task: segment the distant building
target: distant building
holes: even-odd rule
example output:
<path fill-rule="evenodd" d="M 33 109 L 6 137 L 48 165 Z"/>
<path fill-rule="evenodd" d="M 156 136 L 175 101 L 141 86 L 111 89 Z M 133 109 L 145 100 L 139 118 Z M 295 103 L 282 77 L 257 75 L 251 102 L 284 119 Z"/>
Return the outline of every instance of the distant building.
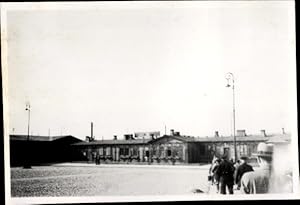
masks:
<path fill-rule="evenodd" d="M 236 140 L 237 156 L 238 160 L 242 154 L 252 159 L 252 154 L 257 151 L 257 145 L 261 142 L 272 143 L 273 139 L 280 139 L 289 145 L 290 141 L 290 135 L 285 133 L 285 134 L 268 134 L 262 129 L 260 134 L 255 134 L 247 135 L 245 130 L 237 130 Z M 195 139 L 196 143 L 200 145 L 202 150 L 200 155 L 201 161 L 208 161 L 212 160 L 213 156 L 219 157 L 223 155 L 227 155 L 229 159 L 234 159 L 234 139 L 232 136 L 228 137 L 224 137 L 217 135 L 213 136 L 215 137 L 199 138 Z"/>
<path fill-rule="evenodd" d="M 218 132 L 215 132 L 215 135 L 211 137 L 198 137 L 184 136 L 172 129 L 170 135 L 157 136 L 146 135 L 143 133 L 135 133 L 133 138 L 131 137 L 125 137 L 125 139 L 118 140 L 115 135 L 114 140 L 97 140 L 90 142 L 79 142 L 72 145 L 85 156 L 87 160 L 91 162 L 94 161 L 97 154 L 99 155 L 101 160 L 108 163 L 115 163 L 124 162 L 128 163 L 135 162 L 160 163 L 210 163 L 214 156 L 220 157 L 225 154 L 230 158 L 234 158 L 234 141 L 233 137 L 228 137 L 220 136 Z M 261 133 L 256 135 L 247 135 L 245 130 L 237 130 L 236 142 L 237 148 L 237 157 L 244 155 L 251 157 L 256 151 L 258 143 L 263 142 L 271 142 L 275 140 L 280 144 L 284 143 L 289 144 L 290 142 L 290 135 L 286 133 L 278 134 L 268 134 L 262 129 Z"/>
<path fill-rule="evenodd" d="M 98 155 L 102 163 L 144 163 L 165 164 L 184 163 L 182 164 L 193 163 L 209 163 L 215 156 L 219 157 L 225 154 L 230 158 L 234 158 L 234 140 L 232 136 L 220 136 L 217 130 L 213 136 L 207 137 L 195 137 L 182 135 L 172 129 L 169 135 L 160 136 L 158 132 L 139 132 L 132 134 L 126 134 L 120 139 L 116 136 L 110 140 L 96 140 L 89 137 L 84 141 L 72 136 L 57 136 L 53 137 L 37 136 L 30 136 L 29 142 L 26 135 L 10 135 L 10 158 L 11 166 L 22 166 L 25 160 L 29 161 L 32 165 L 36 164 L 77 161 L 95 162 L 96 156 Z M 248 135 L 245 130 L 237 130 L 236 142 L 237 154 L 238 159 L 241 155 L 245 155 L 251 158 L 252 154 L 256 152 L 258 143 L 263 142 L 272 143 L 281 149 L 290 144 L 291 136 L 285 132 L 278 134 L 267 134 L 265 130 L 261 130 L 260 134 L 252 135 Z"/>
<path fill-rule="evenodd" d="M 66 162 L 75 160 L 79 160 L 81 158 L 81 154 L 70 145 L 75 143 L 83 141 L 79 139 L 70 135 L 66 136 L 55 136 L 51 137 L 45 136 L 30 136 L 27 142 L 27 135 L 10 135 L 10 162 L 11 166 L 20 166 L 24 165 L 24 162 L 28 162 L 32 165 L 42 164 L 47 163 L 62 162 Z M 84 160 L 84 158 L 81 159 Z"/>
<path fill-rule="evenodd" d="M 97 154 L 99 154 L 101 160 L 113 162 L 128 161 L 143 161 L 145 155 L 147 155 L 147 146 L 150 139 L 133 139 L 127 138 L 129 139 L 125 139 L 117 140 L 119 139 L 109 140 L 95 140 L 91 142 L 79 142 L 72 145 L 78 149 L 82 154 L 82 155 L 86 157 L 87 161 L 92 162 L 95 160 Z"/>
<path fill-rule="evenodd" d="M 135 132 L 134 134 L 134 138 L 137 139 L 155 139 L 159 137 L 160 137 L 160 133 L 159 131 L 156 131 L 152 132 Z"/>

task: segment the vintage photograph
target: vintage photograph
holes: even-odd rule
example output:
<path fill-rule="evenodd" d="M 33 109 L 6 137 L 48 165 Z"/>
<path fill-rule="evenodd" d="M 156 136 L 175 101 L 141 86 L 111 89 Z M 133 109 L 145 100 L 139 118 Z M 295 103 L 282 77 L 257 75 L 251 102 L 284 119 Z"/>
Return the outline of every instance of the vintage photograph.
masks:
<path fill-rule="evenodd" d="M 299 179 L 297 111 L 295 22 L 295 1 L 157 1 L 95 2 L 1 3 L 1 37 L 4 120 L 5 172 L 7 204 L 67 202 L 217 200 L 293 199 L 299 198 Z"/>

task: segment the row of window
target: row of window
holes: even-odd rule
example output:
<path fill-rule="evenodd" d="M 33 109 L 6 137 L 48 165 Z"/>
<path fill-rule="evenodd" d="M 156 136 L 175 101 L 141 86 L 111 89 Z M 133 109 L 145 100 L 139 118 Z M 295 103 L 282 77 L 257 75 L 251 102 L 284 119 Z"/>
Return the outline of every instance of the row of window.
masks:
<path fill-rule="evenodd" d="M 174 156 L 178 156 L 182 155 L 183 152 L 182 147 L 172 147 L 174 148 L 166 147 L 158 147 L 155 149 L 153 149 L 152 154 L 156 156 L 169 157 L 173 155 Z M 123 155 L 126 156 L 128 155 L 135 156 L 139 155 L 139 150 L 136 148 L 121 147 L 120 149 L 119 147 L 119 155 Z M 100 155 L 104 155 L 109 156 L 113 154 L 112 152 L 115 152 L 117 155 L 117 150 L 110 147 L 107 147 L 105 148 L 102 147 L 98 149 Z M 141 152 L 145 149 L 141 148 L 140 149 Z"/>
<path fill-rule="evenodd" d="M 255 146 L 251 145 L 242 144 L 238 144 L 237 147 L 237 152 L 241 155 L 248 155 L 255 151 Z M 220 153 L 224 153 L 224 149 L 226 149 L 230 150 L 231 154 L 234 155 L 234 149 L 233 145 L 225 146 L 212 146 L 208 145 L 208 150 L 215 150 L 215 152 Z M 204 149 L 200 149 L 200 154 L 205 154 L 202 151 L 206 150 L 203 148 Z"/>

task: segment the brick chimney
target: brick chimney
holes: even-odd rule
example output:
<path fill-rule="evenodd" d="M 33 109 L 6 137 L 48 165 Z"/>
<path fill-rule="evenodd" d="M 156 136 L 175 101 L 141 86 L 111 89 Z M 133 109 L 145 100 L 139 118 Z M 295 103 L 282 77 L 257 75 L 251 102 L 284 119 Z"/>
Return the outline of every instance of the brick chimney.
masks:
<path fill-rule="evenodd" d="M 117 140 L 117 135 L 114 135 L 114 138 L 112 139 Z"/>
<path fill-rule="evenodd" d="M 125 134 L 124 137 L 125 140 L 132 140 L 133 138 L 133 134 Z"/>
<path fill-rule="evenodd" d="M 241 137 L 245 137 L 246 135 L 246 130 L 237 130 L 236 133 L 237 131 L 237 136 Z"/>
<path fill-rule="evenodd" d="M 266 136 L 266 131 L 264 130 L 260 130 L 262 136 L 266 137 L 267 135 Z"/>
<path fill-rule="evenodd" d="M 91 141 L 90 136 L 86 136 L 86 137 L 85 141 L 88 142 L 90 142 Z"/>
<path fill-rule="evenodd" d="M 170 135 L 173 136 L 174 136 L 175 132 L 174 134 L 174 129 L 171 129 L 170 131 Z"/>
<path fill-rule="evenodd" d="M 282 134 L 286 134 L 285 131 L 284 127 L 283 129 L 282 127 Z"/>
<path fill-rule="evenodd" d="M 219 132 L 217 131 L 215 131 L 215 137 L 219 137 Z"/>

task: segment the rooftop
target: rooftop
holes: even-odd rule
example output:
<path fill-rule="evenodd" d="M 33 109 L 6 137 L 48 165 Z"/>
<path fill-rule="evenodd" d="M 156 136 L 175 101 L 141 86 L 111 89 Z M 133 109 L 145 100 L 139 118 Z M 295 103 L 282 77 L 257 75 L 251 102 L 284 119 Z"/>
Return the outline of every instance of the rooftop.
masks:
<path fill-rule="evenodd" d="M 81 142 L 73 144 L 74 145 L 103 145 L 120 144 L 124 145 L 129 144 L 145 144 L 152 140 L 150 139 L 131 139 L 129 140 L 96 140 L 89 142 Z"/>
<path fill-rule="evenodd" d="M 55 136 L 44 136 L 34 135 L 30 135 L 29 138 L 30 141 L 53 141 L 64 138 L 68 137 L 72 137 L 77 138 L 71 135 Z M 26 141 L 28 136 L 26 135 L 10 135 L 10 140 L 19 141 Z"/>
<path fill-rule="evenodd" d="M 164 135 L 155 139 L 132 139 L 128 140 L 122 139 L 115 140 L 111 139 L 107 140 L 96 140 L 89 142 L 83 141 L 73 144 L 76 145 L 106 145 L 117 144 L 121 145 L 132 144 L 146 144 L 149 142 L 155 142 L 163 138 L 170 137 L 185 142 L 229 142 L 234 140 L 232 136 L 227 136 L 197 137 L 178 135 L 180 136 L 168 135 Z M 290 142 L 291 138 L 290 134 L 272 134 L 264 136 L 257 134 L 258 135 L 237 136 L 236 139 L 237 142 L 248 141 L 266 141 L 272 143 L 279 143 Z M 29 138 L 30 141 L 43 141 L 47 142 L 56 140 L 68 137 L 75 137 L 71 135 L 57 136 L 45 136 L 31 135 Z M 10 140 L 19 141 L 27 141 L 27 135 L 10 135 Z"/>
<path fill-rule="evenodd" d="M 267 141 L 276 137 L 277 139 L 281 139 L 286 140 L 290 139 L 290 135 L 284 135 L 280 134 L 282 135 L 267 135 L 269 136 L 254 135 L 240 136 L 236 136 L 236 141 Z M 202 142 L 220 142 L 233 141 L 234 139 L 234 137 L 232 136 L 222 136 L 218 137 L 203 137 L 195 138 L 195 141 Z"/>
<path fill-rule="evenodd" d="M 118 140 L 95 140 L 90 142 L 86 142 L 86 141 L 73 144 L 74 145 L 108 145 L 115 144 L 113 145 L 140 144 L 144 144 L 156 142 L 164 138 L 171 138 L 179 140 L 185 142 L 230 142 L 234 140 L 232 136 L 206 137 L 199 137 L 185 136 L 164 135 L 160 137 L 155 139 L 136 139 L 124 140 L 126 139 Z M 248 141 L 259 141 L 264 142 L 262 141 L 275 142 L 286 142 L 290 141 L 290 135 L 288 134 L 273 134 L 271 135 L 265 136 L 257 135 L 237 136 L 236 139 L 237 142 Z"/>

